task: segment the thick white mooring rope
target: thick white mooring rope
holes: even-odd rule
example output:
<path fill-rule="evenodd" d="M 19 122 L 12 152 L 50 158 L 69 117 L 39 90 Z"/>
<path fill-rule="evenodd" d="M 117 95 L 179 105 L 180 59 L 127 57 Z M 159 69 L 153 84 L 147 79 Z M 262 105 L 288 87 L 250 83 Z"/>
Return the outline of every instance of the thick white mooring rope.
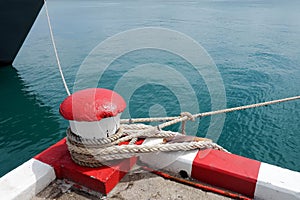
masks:
<path fill-rule="evenodd" d="M 128 125 L 122 125 L 119 131 L 115 134 L 107 138 L 95 139 L 85 139 L 73 134 L 69 128 L 67 134 L 67 144 L 73 160 L 80 165 L 92 167 L 98 167 L 108 161 L 119 159 L 129 158 L 134 156 L 138 156 L 149 153 L 162 152 L 187 151 L 197 149 L 216 149 L 222 151 L 229 152 L 222 147 L 208 139 L 204 138 L 188 137 L 182 137 L 182 134 L 176 132 L 160 130 L 153 126 L 141 124 L 132 124 Z M 134 144 L 137 139 L 138 138 L 166 138 L 161 143 L 155 144 L 144 144 L 138 145 Z M 131 142 L 127 145 L 117 145 L 121 142 L 130 141 L 135 141 Z"/>

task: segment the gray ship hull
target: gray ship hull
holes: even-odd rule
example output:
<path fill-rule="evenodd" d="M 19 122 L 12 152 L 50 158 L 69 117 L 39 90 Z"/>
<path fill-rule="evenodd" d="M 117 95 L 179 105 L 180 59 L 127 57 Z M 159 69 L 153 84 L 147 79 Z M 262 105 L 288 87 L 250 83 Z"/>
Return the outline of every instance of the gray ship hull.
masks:
<path fill-rule="evenodd" d="M 8 65 L 12 64 L 25 39 L 29 32 L 43 5 L 43 0 L 0 0 L 0 66 Z"/>

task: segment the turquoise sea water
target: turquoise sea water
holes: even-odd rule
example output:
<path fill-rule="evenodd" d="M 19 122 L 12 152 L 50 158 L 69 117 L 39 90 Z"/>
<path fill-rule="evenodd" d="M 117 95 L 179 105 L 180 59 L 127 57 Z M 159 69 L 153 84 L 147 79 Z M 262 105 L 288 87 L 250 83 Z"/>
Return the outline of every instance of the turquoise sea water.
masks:
<path fill-rule="evenodd" d="M 300 4 L 296 1 L 219 1 L 119 1 L 67 1 L 49 0 L 48 5 L 59 54 L 68 85 L 72 88 L 79 67 L 91 50 L 102 41 L 120 32 L 135 28 L 152 27 L 160 27 L 178 31 L 192 38 L 203 46 L 214 61 L 222 77 L 226 93 L 227 108 L 299 95 L 300 75 L 300 20 Z M 4 174 L 64 137 L 68 123 L 58 114 L 59 104 L 66 96 L 56 65 L 50 39 L 44 10 L 43 9 L 12 66 L 0 68 L 1 103 L 0 108 L 0 175 Z M 217 142 L 230 151 L 237 154 L 294 170 L 300 171 L 300 122 L 300 100 L 276 105 L 231 113 L 227 114 L 221 134 Z M 197 96 L 201 112 L 211 110 L 211 97 L 203 79 L 193 76 L 194 72 L 186 68 L 187 63 L 170 53 L 148 49 L 127 54 L 119 58 L 104 74 L 99 84 L 102 87 L 113 88 L 124 72 L 134 66 L 154 62 L 172 67 L 188 78 Z M 181 112 L 180 103 L 171 89 L 158 82 L 146 84 L 136 89 L 127 103 L 130 114 L 134 117 L 144 117 L 161 114 L 177 115 Z M 198 136 L 205 136 L 211 119 L 205 118 L 199 122 Z M 166 76 L 166 79 L 172 80 L 176 77 Z"/>

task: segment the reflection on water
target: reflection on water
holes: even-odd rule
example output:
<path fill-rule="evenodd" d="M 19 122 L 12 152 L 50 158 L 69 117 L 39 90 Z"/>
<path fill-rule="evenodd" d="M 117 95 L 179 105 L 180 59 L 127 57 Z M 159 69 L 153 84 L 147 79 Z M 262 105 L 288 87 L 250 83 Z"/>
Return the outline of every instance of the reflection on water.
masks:
<path fill-rule="evenodd" d="M 34 155 L 40 152 L 46 148 L 51 144 L 55 143 L 60 137 L 58 133 L 59 127 L 56 116 L 49 112 L 49 107 L 44 106 L 42 102 L 38 101 L 34 95 L 30 94 L 27 87 L 19 76 L 17 70 L 11 66 L 0 67 L 0 89 L 1 93 L 0 116 L 0 161 L 1 165 L 0 170 L 0 176 L 29 159 Z"/>

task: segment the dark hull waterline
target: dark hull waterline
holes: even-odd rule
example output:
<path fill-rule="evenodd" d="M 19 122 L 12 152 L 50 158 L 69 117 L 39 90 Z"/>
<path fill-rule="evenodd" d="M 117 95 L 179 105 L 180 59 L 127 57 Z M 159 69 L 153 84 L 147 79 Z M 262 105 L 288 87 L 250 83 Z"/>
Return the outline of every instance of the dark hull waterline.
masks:
<path fill-rule="evenodd" d="M 0 25 L 1 29 L 0 34 L 0 66 L 3 66 L 12 64 L 25 39 L 29 32 L 43 5 L 43 0 L 0 0 Z"/>

